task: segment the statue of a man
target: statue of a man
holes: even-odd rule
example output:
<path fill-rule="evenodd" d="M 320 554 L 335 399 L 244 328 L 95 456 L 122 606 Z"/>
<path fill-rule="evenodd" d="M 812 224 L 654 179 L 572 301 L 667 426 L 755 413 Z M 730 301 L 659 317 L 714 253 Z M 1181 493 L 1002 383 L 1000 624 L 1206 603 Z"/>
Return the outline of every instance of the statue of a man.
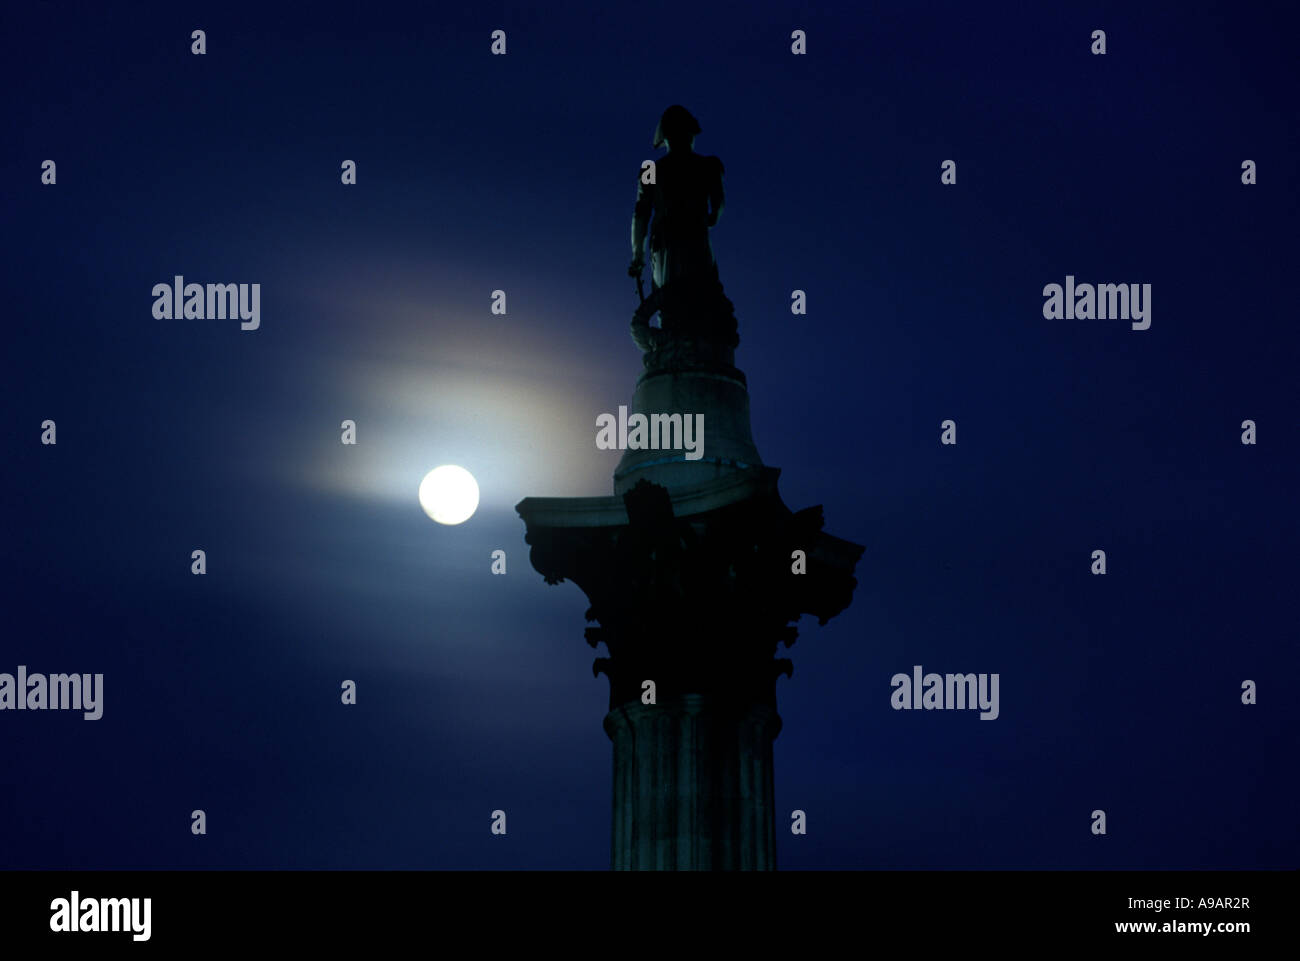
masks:
<path fill-rule="evenodd" d="M 708 232 L 716 224 L 724 206 L 723 165 L 718 157 L 697 155 L 693 149 L 695 136 L 702 130 L 687 108 L 674 104 L 663 113 L 653 138 L 653 147 L 667 146 L 667 153 L 656 162 L 653 185 L 639 180 L 631 232 L 633 255 L 628 274 L 639 279 L 645 265 L 644 251 L 648 228 L 653 290 L 634 314 L 632 336 L 643 350 L 657 349 L 673 338 L 719 342 L 733 347 L 739 342 L 731 303 L 723 294 Z M 659 330 L 649 327 L 649 320 L 658 310 L 663 327 Z"/>

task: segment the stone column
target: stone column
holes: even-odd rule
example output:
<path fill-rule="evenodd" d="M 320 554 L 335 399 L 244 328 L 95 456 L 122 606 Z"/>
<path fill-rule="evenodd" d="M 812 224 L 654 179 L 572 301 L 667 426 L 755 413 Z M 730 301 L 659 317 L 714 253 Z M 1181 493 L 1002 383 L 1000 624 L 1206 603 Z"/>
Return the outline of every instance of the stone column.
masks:
<path fill-rule="evenodd" d="M 516 508 L 526 524 L 531 562 L 550 584 L 573 580 L 588 598 L 586 643 L 609 652 L 593 662 L 593 672 L 609 678 L 610 694 L 604 728 L 613 742 L 614 784 L 611 864 L 615 870 L 771 870 L 776 868 L 772 744 L 782 725 L 776 711 L 776 676 L 793 671 L 789 659 L 773 659 L 778 644 L 794 644 L 800 614 L 813 614 L 823 624 L 850 604 L 856 583 L 852 572 L 864 548 L 825 533 L 820 506 L 791 512 L 777 493 L 779 470 L 763 465 L 752 439 L 747 384 L 730 347 L 675 341 L 647 356 L 630 406 L 633 413 L 679 421 L 684 449 L 628 445 L 614 474 L 614 496 L 579 498 L 526 498 Z M 684 428 L 703 414 L 703 449 L 685 450 Z M 655 704 L 641 703 L 644 681 L 655 682 Z"/>
<path fill-rule="evenodd" d="M 636 701 L 616 707 L 606 715 L 603 726 L 613 742 L 614 759 L 612 865 L 613 870 L 775 870 L 772 744 L 782 724 L 775 710 L 764 704 L 741 705 L 717 697 L 689 694 L 646 705 Z"/>

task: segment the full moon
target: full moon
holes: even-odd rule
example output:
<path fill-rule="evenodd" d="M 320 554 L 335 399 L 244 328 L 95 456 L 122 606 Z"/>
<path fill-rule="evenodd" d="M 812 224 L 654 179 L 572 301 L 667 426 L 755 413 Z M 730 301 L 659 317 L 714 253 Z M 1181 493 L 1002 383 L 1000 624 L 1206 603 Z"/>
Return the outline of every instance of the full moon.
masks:
<path fill-rule="evenodd" d="M 468 520 L 474 513 L 479 503 L 479 488 L 473 476 L 464 468 L 454 465 L 442 465 L 429 472 L 421 482 L 418 493 L 419 502 L 426 514 L 436 522 L 446 525 L 456 525 Z"/>

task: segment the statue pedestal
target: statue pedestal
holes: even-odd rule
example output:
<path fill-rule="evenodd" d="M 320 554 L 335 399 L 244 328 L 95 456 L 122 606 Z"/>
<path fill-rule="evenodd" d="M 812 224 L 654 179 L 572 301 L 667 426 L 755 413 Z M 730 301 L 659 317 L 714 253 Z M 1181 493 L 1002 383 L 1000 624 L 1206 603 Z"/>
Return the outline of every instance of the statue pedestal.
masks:
<path fill-rule="evenodd" d="M 614 492 L 621 496 L 643 478 L 673 490 L 718 479 L 732 473 L 760 468 L 762 463 L 751 436 L 749 402 L 745 375 L 733 365 L 734 351 L 723 345 L 676 343 L 644 355 L 645 369 L 638 379 L 629 409 L 630 414 L 704 415 L 702 456 L 692 461 L 684 450 L 627 449 L 614 473 Z"/>

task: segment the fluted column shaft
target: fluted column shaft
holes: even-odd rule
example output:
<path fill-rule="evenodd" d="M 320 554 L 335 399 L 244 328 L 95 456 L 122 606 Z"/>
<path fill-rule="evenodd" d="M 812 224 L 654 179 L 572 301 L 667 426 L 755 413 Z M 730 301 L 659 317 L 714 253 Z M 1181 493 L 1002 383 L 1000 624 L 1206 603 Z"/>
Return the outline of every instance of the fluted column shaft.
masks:
<path fill-rule="evenodd" d="M 772 746 L 782 724 L 777 713 L 765 704 L 738 705 L 728 700 L 700 695 L 683 695 L 648 705 L 633 701 L 609 711 L 603 724 L 614 745 L 612 867 L 616 870 L 772 870 L 776 868 Z"/>

